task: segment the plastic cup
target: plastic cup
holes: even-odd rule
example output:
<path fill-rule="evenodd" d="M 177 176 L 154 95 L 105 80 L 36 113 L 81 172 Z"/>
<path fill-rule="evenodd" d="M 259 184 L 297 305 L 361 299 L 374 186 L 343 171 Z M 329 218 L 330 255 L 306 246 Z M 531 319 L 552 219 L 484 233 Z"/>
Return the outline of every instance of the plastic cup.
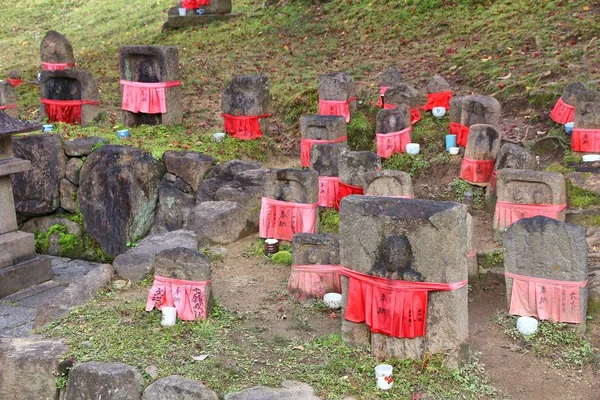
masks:
<path fill-rule="evenodd" d="M 337 309 L 341 308 L 341 302 L 342 298 L 341 294 L 337 293 L 326 293 L 323 298 L 324 303 L 331 309 Z"/>
<path fill-rule="evenodd" d="M 176 308 L 174 307 L 165 306 L 162 308 L 162 312 L 161 325 L 164 326 L 168 326 L 166 327 L 174 326 L 176 322 Z"/>
<path fill-rule="evenodd" d="M 53 131 L 54 127 L 53 125 L 47 124 L 46 125 L 42 125 L 42 132 L 49 132 Z"/>
<path fill-rule="evenodd" d="M 128 129 L 123 129 L 125 130 L 118 130 L 117 132 L 117 136 L 121 139 L 128 138 L 130 135 L 130 133 Z"/>
<path fill-rule="evenodd" d="M 178 8 L 179 14 L 179 16 L 185 16 L 187 12 L 186 8 Z"/>
<path fill-rule="evenodd" d="M 377 385 L 379 389 L 384 390 L 388 390 L 392 388 L 393 384 L 393 366 L 386 364 L 380 364 L 375 367 L 375 374 L 377 381 Z"/>
<path fill-rule="evenodd" d="M 445 116 L 446 114 L 446 108 L 444 107 L 434 107 L 432 110 L 432 115 L 436 117 L 437 118 L 441 118 Z"/>
<path fill-rule="evenodd" d="M 214 133 L 213 136 L 213 141 L 216 142 L 222 142 L 224 139 L 226 135 L 227 134 L 220 132 L 222 133 Z"/>
<path fill-rule="evenodd" d="M 448 152 L 452 155 L 458 155 L 460 150 L 459 147 L 450 147 L 448 150 Z"/>
<path fill-rule="evenodd" d="M 567 135 L 571 135 L 573 131 L 574 127 L 574 122 L 569 122 L 564 125 L 564 128 Z"/>
<path fill-rule="evenodd" d="M 450 148 L 453 147 L 457 147 L 457 135 L 452 135 L 448 134 L 450 135 L 446 135 L 445 139 L 446 143 L 446 149 L 448 152 Z"/>
<path fill-rule="evenodd" d="M 420 150 L 420 145 L 416 143 L 410 143 L 406 145 L 406 153 L 411 155 L 415 155 L 419 154 Z"/>

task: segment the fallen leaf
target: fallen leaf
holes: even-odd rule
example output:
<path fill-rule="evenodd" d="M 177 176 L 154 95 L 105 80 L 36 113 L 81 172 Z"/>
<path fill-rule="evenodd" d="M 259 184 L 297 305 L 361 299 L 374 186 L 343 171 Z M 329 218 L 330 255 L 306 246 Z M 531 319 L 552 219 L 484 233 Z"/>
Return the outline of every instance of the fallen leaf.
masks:
<path fill-rule="evenodd" d="M 192 356 L 192 359 L 196 361 L 202 361 L 206 359 L 209 355 L 207 354 L 201 354 L 203 355 L 196 356 Z"/>
<path fill-rule="evenodd" d="M 585 11 L 589 11 L 590 9 L 590 7 L 586 5 L 584 6 L 583 7 L 584 12 Z"/>
<path fill-rule="evenodd" d="M 457 67 L 457 65 L 454 65 L 450 67 L 449 70 L 451 71 L 456 69 Z"/>
<path fill-rule="evenodd" d="M 490 55 L 489 57 L 483 58 L 481 60 L 482 62 L 486 62 L 491 60 L 492 58 Z"/>
<path fill-rule="evenodd" d="M 292 350 L 298 350 L 303 351 L 304 349 L 304 347 L 302 346 L 296 346 L 292 347 Z"/>
<path fill-rule="evenodd" d="M 505 80 L 509 79 L 512 75 L 512 73 L 510 72 L 505 76 L 501 77 L 498 79 Z"/>
<path fill-rule="evenodd" d="M 548 133 L 545 131 L 537 131 L 537 133 L 536 131 L 537 135 L 542 135 Z"/>

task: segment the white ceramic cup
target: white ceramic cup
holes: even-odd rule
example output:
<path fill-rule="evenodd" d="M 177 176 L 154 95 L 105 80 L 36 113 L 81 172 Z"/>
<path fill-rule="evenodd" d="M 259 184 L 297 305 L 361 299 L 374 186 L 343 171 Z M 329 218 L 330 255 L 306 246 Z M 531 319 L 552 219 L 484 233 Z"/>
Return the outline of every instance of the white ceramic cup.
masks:
<path fill-rule="evenodd" d="M 174 307 L 165 306 L 162 308 L 162 312 L 161 325 L 164 326 L 174 326 L 176 322 L 176 308 Z"/>
<path fill-rule="evenodd" d="M 432 115 L 438 118 L 441 118 L 445 116 L 446 114 L 446 108 L 444 107 L 434 107 L 432 110 Z"/>
<path fill-rule="evenodd" d="M 218 133 L 214 133 L 213 136 L 213 141 L 216 142 L 222 142 L 227 134 L 220 132 Z"/>
<path fill-rule="evenodd" d="M 389 390 L 393 385 L 393 366 L 386 364 L 380 364 L 375 367 L 375 373 L 377 381 L 377 385 L 379 389 L 384 390 Z"/>
<path fill-rule="evenodd" d="M 186 8 L 180 8 L 178 9 L 179 13 L 179 16 L 185 16 L 187 11 Z"/>
<path fill-rule="evenodd" d="M 537 331 L 538 327 L 538 320 L 532 317 L 522 316 L 517 319 L 517 329 L 522 335 L 527 336 L 533 334 Z"/>
<path fill-rule="evenodd" d="M 407 154 L 414 155 L 419 154 L 420 150 L 420 145 L 417 143 L 410 143 L 406 145 L 406 152 Z"/>
<path fill-rule="evenodd" d="M 449 149 L 449 153 L 452 155 L 458 155 L 460 150 L 459 147 L 450 147 Z"/>
<path fill-rule="evenodd" d="M 324 296 L 323 300 L 326 305 L 331 309 L 337 309 L 341 308 L 341 302 L 342 298 L 341 294 L 331 292 L 333 293 L 326 293 Z"/>

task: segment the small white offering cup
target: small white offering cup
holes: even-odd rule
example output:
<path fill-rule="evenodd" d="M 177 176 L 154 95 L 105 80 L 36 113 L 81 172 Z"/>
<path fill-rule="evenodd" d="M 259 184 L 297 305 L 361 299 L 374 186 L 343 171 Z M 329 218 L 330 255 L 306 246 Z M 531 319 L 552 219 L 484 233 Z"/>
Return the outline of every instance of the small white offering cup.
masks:
<path fill-rule="evenodd" d="M 165 306 L 162 308 L 162 312 L 161 325 L 164 326 L 168 326 L 166 327 L 174 326 L 176 322 L 176 308 L 174 307 Z"/>
<path fill-rule="evenodd" d="M 185 8 L 178 8 L 179 14 L 179 16 L 185 16 L 187 12 L 187 9 Z"/>
<path fill-rule="evenodd" d="M 393 366 L 386 364 L 380 364 L 375 367 L 375 373 L 377 381 L 377 385 L 379 389 L 384 390 L 388 390 L 392 388 L 393 384 Z"/>
<path fill-rule="evenodd" d="M 49 132 L 53 131 L 54 127 L 53 125 L 47 124 L 46 125 L 42 125 L 42 132 Z"/>
<path fill-rule="evenodd" d="M 533 317 L 524 316 L 517 318 L 517 329 L 522 335 L 527 336 L 534 334 L 538 328 L 538 320 Z"/>
<path fill-rule="evenodd" d="M 571 135 L 573 131 L 574 127 L 574 122 L 569 122 L 564 125 L 565 132 L 569 135 Z"/>
<path fill-rule="evenodd" d="M 342 298 L 341 294 L 337 293 L 327 293 L 326 295 L 325 293 L 323 300 L 326 305 L 331 309 L 337 309 L 341 308 L 341 302 Z"/>
<path fill-rule="evenodd" d="M 437 118 L 441 118 L 445 116 L 446 114 L 446 108 L 444 107 L 434 107 L 432 110 L 432 115 L 436 117 Z"/>
<path fill-rule="evenodd" d="M 216 142 L 222 142 L 224 139 L 226 135 L 227 134 L 220 132 L 222 133 L 214 133 L 213 136 L 213 141 Z"/>
<path fill-rule="evenodd" d="M 458 155 L 460 150 L 459 147 L 450 147 L 449 150 L 448 150 L 451 155 Z"/>
<path fill-rule="evenodd" d="M 406 145 L 406 153 L 411 155 L 415 155 L 419 154 L 420 150 L 420 145 L 416 143 L 410 143 Z"/>

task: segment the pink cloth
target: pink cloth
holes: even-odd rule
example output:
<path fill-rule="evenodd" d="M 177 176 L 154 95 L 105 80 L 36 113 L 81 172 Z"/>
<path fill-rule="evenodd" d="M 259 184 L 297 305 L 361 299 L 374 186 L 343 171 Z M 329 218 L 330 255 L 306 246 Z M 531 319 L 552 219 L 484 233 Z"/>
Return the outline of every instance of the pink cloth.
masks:
<path fill-rule="evenodd" d="M 343 142 L 347 140 L 347 136 L 343 136 L 334 140 L 328 140 L 306 139 L 301 139 L 301 167 L 310 167 L 310 157 L 312 146 L 315 144 L 319 144 L 338 143 Z"/>
<path fill-rule="evenodd" d="M 207 310 L 206 287 L 211 281 L 191 281 L 174 279 L 155 275 L 154 281 L 147 298 L 146 311 L 150 311 L 156 307 L 159 311 L 165 306 L 175 307 L 177 311 L 177 316 L 182 320 L 189 321 L 199 319 L 204 320 L 207 316 Z"/>
<path fill-rule="evenodd" d="M 225 132 L 231 136 L 241 140 L 250 140 L 259 138 L 263 136 L 262 133 L 259 118 L 268 118 L 270 114 L 266 114 L 258 116 L 237 116 L 226 114 L 222 114 L 224 120 Z"/>
<path fill-rule="evenodd" d="M 335 208 L 336 206 L 339 190 L 339 177 L 319 176 L 319 193 L 318 206 L 323 207 L 331 208 Z"/>
<path fill-rule="evenodd" d="M 423 107 L 423 111 L 429 111 L 436 107 L 443 107 L 447 110 L 451 109 L 450 108 L 449 102 L 452 97 L 452 91 L 446 91 L 448 92 L 443 92 L 429 93 L 427 103 Z"/>
<path fill-rule="evenodd" d="M 295 295 L 297 299 L 302 301 L 310 298 L 321 299 L 327 293 L 341 293 L 341 284 L 339 271 L 340 265 L 292 265 L 291 273 L 287 287 L 288 292 Z"/>
<path fill-rule="evenodd" d="M 23 83 L 23 80 L 21 79 L 17 79 L 7 78 L 6 81 L 12 85 L 12 86 L 16 88 L 17 87 Z"/>
<path fill-rule="evenodd" d="M 411 126 L 400 131 L 384 134 L 376 133 L 377 153 L 381 158 L 388 158 L 397 153 L 405 153 L 407 144 L 411 143 L 411 139 L 410 134 L 412 130 L 412 126 Z"/>
<path fill-rule="evenodd" d="M 75 63 L 55 63 L 41 62 L 42 69 L 45 70 L 49 71 L 54 70 L 65 70 L 75 66 Z"/>
<path fill-rule="evenodd" d="M 569 122 L 573 122 L 574 120 L 575 107 L 567 104 L 563 101 L 561 96 L 557 101 L 553 109 L 550 114 L 550 118 L 557 123 L 564 125 Z"/>
<path fill-rule="evenodd" d="M 448 291 L 460 289 L 467 284 L 467 280 L 455 283 L 436 283 L 393 280 L 367 275 L 342 267 L 340 273 L 349 278 L 346 310 L 344 318 L 349 321 L 357 323 L 365 322 L 370 328 L 371 332 L 402 338 L 410 338 L 425 336 L 425 326 L 427 318 L 428 291 Z"/>
<path fill-rule="evenodd" d="M 262 197 L 261 208 L 259 220 L 259 236 L 263 238 L 272 238 L 289 241 L 292 241 L 294 234 L 302 232 L 307 233 L 315 233 L 315 224 L 317 203 L 311 204 L 306 204 L 280 201 L 264 197 Z"/>
<path fill-rule="evenodd" d="M 419 107 L 411 109 L 411 125 L 413 125 L 420 121 L 421 119 L 421 112 Z"/>
<path fill-rule="evenodd" d="M 573 131 L 571 141 L 571 150 L 578 152 L 587 152 L 600 153 L 600 129 L 586 129 L 574 128 Z"/>
<path fill-rule="evenodd" d="M 580 307 L 580 289 L 586 286 L 589 281 L 578 282 L 554 280 L 526 276 L 505 272 L 506 278 L 512 278 L 513 280 L 509 313 L 514 315 L 527 316 L 534 316 L 541 320 L 552 320 L 556 322 L 573 323 L 577 324 L 583 322 Z"/>
<path fill-rule="evenodd" d="M 210 4 L 210 0 L 182 0 L 182 8 L 191 9 L 197 9 L 201 7 L 199 6 L 206 6 Z"/>
<path fill-rule="evenodd" d="M 120 84 L 124 86 L 121 109 L 135 113 L 156 114 L 163 114 L 167 112 L 167 105 L 165 93 L 166 88 L 178 86 L 182 83 L 175 81 L 151 83 L 136 82 L 124 80 L 120 80 Z"/>
<path fill-rule="evenodd" d="M 464 157 L 462 162 L 460 174 L 460 178 L 469 182 L 476 183 L 488 183 L 492 172 L 495 164 L 495 160 L 474 160 Z"/>
<path fill-rule="evenodd" d="M 319 99 L 319 115 L 332 115 L 343 116 L 347 124 L 351 119 L 349 104 L 357 99 L 354 96 L 353 98 L 343 101 L 323 100 Z"/>
<path fill-rule="evenodd" d="M 558 219 L 560 212 L 566 208 L 566 204 L 560 204 L 556 205 L 548 204 L 521 204 L 501 201 L 497 201 L 495 209 L 493 227 L 497 230 L 503 231 L 511 225 L 521 219 L 527 218 L 531 218 L 535 216 L 544 216 L 549 218 Z"/>
<path fill-rule="evenodd" d="M 364 188 L 347 184 L 340 181 L 339 183 L 338 196 L 335 207 L 338 211 L 343 198 L 349 195 L 360 195 L 364 194 Z"/>
<path fill-rule="evenodd" d="M 391 87 L 387 86 L 381 86 L 380 89 L 379 94 L 380 96 L 376 105 L 379 108 L 383 108 L 384 106 L 384 93 Z"/>
<path fill-rule="evenodd" d="M 13 109 L 17 108 L 17 105 L 15 104 L 9 104 L 5 105 L 0 105 L 0 110 L 5 111 L 3 110 L 9 109 Z"/>

